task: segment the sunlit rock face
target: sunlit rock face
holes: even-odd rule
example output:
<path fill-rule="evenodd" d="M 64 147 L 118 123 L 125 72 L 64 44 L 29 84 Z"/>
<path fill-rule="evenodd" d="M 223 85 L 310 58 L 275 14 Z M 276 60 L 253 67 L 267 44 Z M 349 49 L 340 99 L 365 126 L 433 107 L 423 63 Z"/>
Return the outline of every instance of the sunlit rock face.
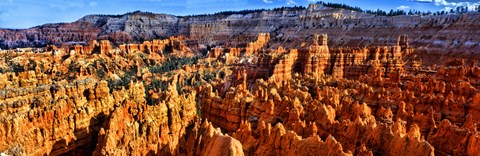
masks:
<path fill-rule="evenodd" d="M 476 64 L 479 60 L 471 52 L 479 48 L 450 43 L 451 39 L 463 34 L 473 42 L 479 39 L 474 35 L 464 33 L 478 28 L 473 20 L 478 14 L 417 17 L 407 16 L 385 17 L 314 5 L 306 9 L 288 9 L 241 14 L 182 17 L 137 12 L 120 16 L 87 16 L 74 23 L 46 25 L 20 31 L 0 30 L 5 39 L 1 44 L 12 46 L 32 45 L 28 39 L 33 34 L 35 40 L 47 44 L 42 48 L 22 48 L 0 51 L 0 154 L 13 155 L 479 155 L 478 123 L 480 119 L 480 67 Z M 39 31 L 51 32 L 49 36 L 40 36 Z M 460 23 L 467 27 L 457 28 Z"/>

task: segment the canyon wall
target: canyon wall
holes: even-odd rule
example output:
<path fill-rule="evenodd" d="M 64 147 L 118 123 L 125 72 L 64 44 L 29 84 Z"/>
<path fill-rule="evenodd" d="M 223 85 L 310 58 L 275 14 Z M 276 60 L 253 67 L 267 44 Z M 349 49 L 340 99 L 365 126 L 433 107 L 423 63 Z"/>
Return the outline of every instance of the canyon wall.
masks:
<path fill-rule="evenodd" d="M 181 36 L 138 43 L 123 44 L 118 47 L 108 40 L 92 41 L 85 45 L 77 44 L 51 45 L 45 48 L 51 51 L 42 53 L 5 50 L 0 52 L 0 70 L 0 154 L 17 155 L 123 155 L 308 155 L 312 154 L 333 155 L 479 155 L 478 123 L 480 119 L 480 69 L 477 65 L 458 58 L 451 58 L 436 66 L 424 66 L 425 61 L 415 56 L 417 52 L 412 48 L 407 34 L 398 36 L 393 44 L 379 45 L 364 47 L 336 47 L 331 45 L 328 34 L 315 34 L 297 48 L 270 47 L 272 39 L 268 33 L 261 33 L 247 42 L 251 44 L 210 48 L 206 53 L 191 51 L 187 37 Z"/>
<path fill-rule="evenodd" d="M 419 51 L 433 53 L 471 55 L 480 49 L 480 39 L 476 33 L 480 27 L 480 22 L 476 19 L 480 18 L 480 13 L 470 13 L 459 15 L 419 16 L 379 16 L 347 10 L 330 8 L 321 6 L 311 7 L 305 10 L 291 9 L 261 11 L 245 14 L 238 14 L 226 15 L 218 14 L 202 16 L 178 16 L 137 12 L 117 16 L 99 15 L 88 15 L 73 23 L 50 24 L 19 30 L 4 29 L 0 31 L 0 47 L 5 48 L 9 47 L 40 46 L 49 44 L 76 43 L 96 39 L 106 39 L 117 45 L 124 43 L 141 42 L 152 39 L 165 38 L 174 35 L 185 35 L 201 44 L 230 46 L 245 45 L 260 33 L 269 33 L 271 40 L 268 46 L 300 47 L 302 42 L 311 39 L 312 34 L 319 33 L 329 34 L 331 46 L 352 46 L 356 47 L 395 44 L 398 36 L 405 34 L 410 37 L 410 45 Z"/>

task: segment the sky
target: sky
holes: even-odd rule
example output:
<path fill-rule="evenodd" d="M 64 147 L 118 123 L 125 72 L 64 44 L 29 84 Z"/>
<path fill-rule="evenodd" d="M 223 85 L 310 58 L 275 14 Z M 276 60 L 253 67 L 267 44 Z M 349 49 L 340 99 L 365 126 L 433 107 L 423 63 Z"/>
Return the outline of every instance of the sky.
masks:
<path fill-rule="evenodd" d="M 116 15 L 139 10 L 157 13 L 164 13 L 176 15 L 188 15 L 213 13 L 221 11 L 231 11 L 249 9 L 259 9 L 263 8 L 267 9 L 276 7 L 301 5 L 306 7 L 310 3 L 314 3 L 318 0 L 0 0 L 0 28 L 11 28 L 20 29 L 32 27 L 48 23 L 73 22 L 86 15 L 93 14 L 111 14 Z M 352 6 L 357 6 L 366 9 L 374 10 L 379 9 L 387 11 L 391 9 L 397 9 L 408 10 L 412 9 L 426 11 L 438 11 L 443 9 L 449 10 L 458 6 L 474 6 L 480 4 L 480 0 L 322 0 L 326 2 L 343 3 Z"/>

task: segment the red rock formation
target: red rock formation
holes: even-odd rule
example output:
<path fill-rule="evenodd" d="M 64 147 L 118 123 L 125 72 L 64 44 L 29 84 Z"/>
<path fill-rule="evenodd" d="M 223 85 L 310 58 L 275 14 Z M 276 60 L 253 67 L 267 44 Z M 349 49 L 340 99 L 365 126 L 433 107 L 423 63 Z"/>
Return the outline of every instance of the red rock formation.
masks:
<path fill-rule="evenodd" d="M 3 151 L 7 151 L 12 154 L 38 154 L 36 155 L 51 154 L 55 155 L 68 152 L 77 148 L 88 147 L 93 139 L 101 124 L 99 119 L 94 119 L 111 110 L 115 103 L 113 96 L 111 95 L 105 81 L 101 82 L 96 82 L 92 79 L 74 81 L 68 84 L 40 84 L 35 88 L 18 88 L 7 94 L 1 99 L 2 107 L 1 115 L 4 120 L 10 122 L 2 122 L 0 148 Z M 24 78 L 20 78 L 21 81 L 31 81 Z M 90 91 L 90 95 L 84 93 Z M 24 97 L 19 100 L 18 97 Z M 54 101 L 53 105 L 50 101 Z"/>
<path fill-rule="evenodd" d="M 120 44 L 119 49 L 128 53 L 139 52 L 143 52 L 148 54 L 151 53 L 163 53 L 163 52 L 168 44 L 169 44 L 169 40 L 153 40 L 152 42 L 148 41 L 144 41 L 144 43 L 142 44 L 133 44 L 121 45 Z"/>
<path fill-rule="evenodd" d="M 246 154 L 253 155 L 257 150 L 264 151 L 271 148 L 261 148 L 267 142 L 257 143 L 259 138 L 258 130 L 251 130 L 246 134 L 241 133 L 247 129 L 257 129 L 254 127 L 261 127 L 261 123 L 272 124 L 281 123 L 287 129 L 302 137 L 308 137 L 314 134 L 324 137 L 331 135 L 339 142 L 344 150 L 358 154 L 371 152 L 376 154 L 397 155 L 424 155 L 443 154 L 475 152 L 466 148 L 476 146 L 465 143 L 460 147 L 448 147 L 437 151 L 436 147 L 450 142 L 439 138 L 449 138 L 441 131 L 437 131 L 445 128 L 436 124 L 441 120 L 446 118 L 453 121 L 463 123 L 469 129 L 476 130 L 476 126 L 471 126 L 477 119 L 463 113 L 460 104 L 466 101 L 465 97 L 472 98 L 473 103 L 469 106 L 471 115 L 478 111 L 475 108 L 477 101 L 474 97 L 474 87 L 470 86 L 468 82 L 455 81 L 460 88 L 455 88 L 450 81 L 442 76 L 436 77 L 411 78 L 405 79 L 401 76 L 383 78 L 384 70 L 378 70 L 374 77 L 370 77 L 368 73 L 357 80 L 336 80 L 326 77 L 318 79 L 314 77 L 297 75 L 282 83 L 276 83 L 274 77 L 280 73 L 275 74 L 270 82 L 256 81 L 253 97 L 242 98 L 253 100 L 242 102 L 241 96 L 235 97 L 243 93 L 243 84 L 235 89 L 230 89 L 223 98 L 222 92 L 217 93 L 211 88 L 201 95 L 212 95 L 199 97 L 209 99 L 216 97 L 218 102 L 202 101 L 202 106 L 206 107 L 202 112 L 202 118 L 207 118 L 224 130 L 231 131 L 238 125 L 238 120 L 226 122 L 222 120 L 231 116 L 239 116 L 242 122 L 247 121 L 251 128 L 242 128 L 241 124 L 237 130 L 237 134 L 233 136 L 242 142 Z M 456 92 L 460 99 L 452 99 L 452 92 Z M 379 68 L 383 68 L 378 60 L 374 66 Z M 399 86 L 397 82 L 403 82 L 404 86 Z M 471 75 L 467 75 L 461 80 L 465 80 Z M 456 138 L 468 138 L 468 136 L 460 136 Z M 437 104 L 445 103 L 448 107 Z M 292 52 L 285 56 L 292 56 Z M 227 110 L 241 110 L 240 112 Z M 388 80 L 396 78 L 396 81 Z"/>
<path fill-rule="evenodd" d="M 252 98 L 251 94 L 245 91 L 245 88 L 239 87 L 235 88 L 231 88 L 226 92 L 225 99 L 218 97 L 218 93 L 212 92 L 212 86 L 206 86 L 200 93 L 202 108 L 201 106 L 202 118 L 207 119 L 216 125 L 227 131 L 234 131 L 239 128 L 241 121 L 246 119 L 245 116 L 245 106 L 241 106 L 251 102 Z"/>
<path fill-rule="evenodd" d="M 390 77 L 396 81 L 397 81 L 404 71 L 403 60 L 402 56 L 411 53 L 412 49 L 407 46 L 404 42 L 408 42 L 406 37 L 402 36 L 402 45 L 381 47 L 359 48 L 341 48 L 329 49 L 327 43 L 327 35 L 315 35 L 313 45 L 307 47 L 299 50 L 290 50 L 290 54 L 287 54 L 279 59 L 278 64 L 275 65 L 272 77 L 278 81 L 291 79 L 289 75 L 296 73 L 307 75 L 312 74 L 316 76 L 331 75 L 338 78 L 344 78 L 355 79 L 360 77 L 360 76 L 368 73 L 372 76 L 377 75 L 381 77 Z M 402 47 L 408 47 L 403 49 Z"/>
<path fill-rule="evenodd" d="M 103 55 L 110 56 L 112 51 L 112 47 L 110 43 L 110 41 L 106 40 L 101 40 L 99 45 L 100 47 L 100 54 Z"/>
<path fill-rule="evenodd" d="M 242 124 L 238 131 L 232 135 L 234 138 L 238 138 L 243 145 L 246 155 L 308 155 L 313 153 L 321 155 L 353 155 L 350 153 L 344 153 L 341 144 L 336 141 L 332 136 L 328 136 L 324 142 L 318 135 L 313 135 L 307 138 L 303 138 L 292 131 L 287 131 L 281 123 L 272 128 L 271 124 L 260 123 L 256 130 L 252 129 L 251 124 L 247 122 Z M 259 137 L 252 137 L 257 136 Z"/>
<path fill-rule="evenodd" d="M 230 48 L 229 51 L 229 53 L 231 56 L 238 57 L 240 56 L 240 52 L 243 50 L 240 48 Z"/>
<path fill-rule="evenodd" d="M 278 82 L 291 80 L 290 79 L 292 78 L 292 74 L 294 71 L 295 67 L 295 63 L 298 57 L 298 50 L 296 49 L 291 49 L 289 53 L 284 56 L 284 58 L 281 58 L 278 63 L 274 66 L 273 73 L 270 79 L 271 79 Z"/>
<path fill-rule="evenodd" d="M 268 33 L 262 33 L 258 34 L 258 37 L 255 42 L 251 42 L 247 45 L 245 54 L 248 55 L 254 54 L 258 54 L 260 49 L 267 45 L 270 39 L 270 34 Z"/>
<path fill-rule="evenodd" d="M 244 155 L 242 144 L 237 140 L 227 135 L 222 134 L 220 130 L 213 127 L 212 124 L 205 120 L 200 126 L 196 126 L 192 132 L 187 140 L 186 147 L 187 151 L 187 155 L 211 155 L 215 156 L 232 155 Z"/>
<path fill-rule="evenodd" d="M 146 104 L 143 83 L 137 84 L 130 84 L 129 90 L 124 94 L 118 94 L 121 98 L 126 100 L 121 106 L 114 110 L 106 126 L 99 131 L 99 142 L 93 155 L 130 154 L 134 155 L 138 154 L 142 155 L 151 154 L 179 154 L 181 150 L 178 146 L 186 135 L 186 130 L 193 122 L 196 116 L 194 98 L 194 93 L 187 96 L 178 94 L 174 86 L 169 88 L 165 95 L 161 95 L 169 98 L 155 103 L 151 106 Z"/>
<path fill-rule="evenodd" d="M 224 49 L 219 47 L 215 48 L 212 48 L 212 51 L 208 53 L 208 56 L 206 57 L 212 58 L 216 58 L 220 57 L 220 56 L 223 52 Z"/>
<path fill-rule="evenodd" d="M 269 34 L 261 34 L 252 46 L 246 45 L 246 55 L 242 54 L 244 48 L 213 48 L 207 59 L 192 46 L 186 37 L 173 37 L 163 40 L 146 41 L 141 44 L 125 44 L 115 48 L 108 40 L 92 41 L 88 44 L 66 44 L 57 50 L 52 46 L 46 49 L 55 51 L 53 56 L 49 53 L 37 53 L 30 49 L 1 52 L 0 69 L 7 72 L 0 74 L 0 119 L 6 122 L 0 122 L 0 151 L 12 155 L 60 155 L 64 154 L 95 155 L 306 155 L 314 153 L 325 155 L 478 155 L 477 123 L 480 119 L 480 101 L 479 86 L 480 68 L 473 63 L 467 65 L 462 59 L 453 59 L 437 66 L 424 66 L 423 59 L 414 58 L 406 36 L 400 36 L 396 46 L 348 47 L 330 48 L 326 35 L 313 35 L 312 42 L 294 41 L 304 43 L 297 49 L 277 46 L 269 47 Z M 413 59 L 419 62 L 407 63 Z"/>

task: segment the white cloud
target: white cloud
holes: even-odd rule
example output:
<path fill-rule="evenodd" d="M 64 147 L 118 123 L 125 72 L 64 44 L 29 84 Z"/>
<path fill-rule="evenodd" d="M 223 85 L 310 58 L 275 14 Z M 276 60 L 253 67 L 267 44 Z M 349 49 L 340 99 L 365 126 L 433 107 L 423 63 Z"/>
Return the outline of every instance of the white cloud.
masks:
<path fill-rule="evenodd" d="M 284 1 L 284 0 L 261 0 L 265 3 L 270 4 L 275 2 L 276 3 L 278 1 L 278 2 L 283 1 Z M 286 2 L 286 5 L 295 5 L 298 3 L 294 0 L 285 0 L 285 2 Z M 314 1 L 318 1 L 316 0 L 307 0 L 312 2 Z"/>
<path fill-rule="evenodd" d="M 264 3 L 269 3 L 267 4 L 272 3 L 274 2 L 271 0 L 263 0 Z"/>
<path fill-rule="evenodd" d="M 294 0 L 287 0 L 287 4 L 286 2 L 287 5 L 292 5 L 297 4 Z"/>
<path fill-rule="evenodd" d="M 454 8 L 448 7 L 444 7 L 446 8 L 442 9 L 442 11 L 447 11 L 447 12 L 451 10 L 452 9 Z"/>
<path fill-rule="evenodd" d="M 395 9 L 400 10 L 406 10 L 411 8 L 409 6 L 405 6 L 401 5 L 403 6 L 399 6 Z"/>
<path fill-rule="evenodd" d="M 449 2 L 446 0 L 408 0 L 411 1 L 425 3 L 432 3 L 437 6 L 440 6 L 445 7 L 445 11 L 449 6 L 449 9 L 454 8 L 461 6 L 468 7 L 470 11 L 471 10 L 474 10 L 476 6 L 480 5 L 480 1 L 476 2 L 465 2 L 467 1 L 459 2 Z"/>
<path fill-rule="evenodd" d="M 410 0 L 408 1 L 422 2 L 426 3 L 430 3 L 433 1 L 431 0 Z"/>

